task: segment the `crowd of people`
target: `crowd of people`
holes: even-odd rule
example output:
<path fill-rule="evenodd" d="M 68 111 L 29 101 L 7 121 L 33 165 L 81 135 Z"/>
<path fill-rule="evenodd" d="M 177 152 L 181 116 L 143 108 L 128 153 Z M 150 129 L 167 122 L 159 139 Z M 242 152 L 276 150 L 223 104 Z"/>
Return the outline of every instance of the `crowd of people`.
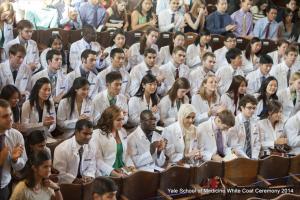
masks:
<path fill-rule="evenodd" d="M 126 0 L 105 1 L 91 0 L 86 2 L 78 0 L 45 0 L 41 1 L 17 0 L 12 2 L 6 1 L 0 5 L 1 53 L 0 76 L 0 200 L 62 199 L 59 184 L 80 184 L 96 180 L 93 199 L 114 199 L 118 188 L 104 176 L 125 177 L 138 170 L 161 171 L 171 165 L 197 166 L 206 161 L 212 160 L 220 162 L 240 157 L 251 159 L 258 159 L 272 154 L 277 149 L 286 149 L 285 156 L 299 155 L 300 148 L 300 59 L 297 41 L 300 42 L 299 31 L 300 13 L 295 0 L 286 0 L 286 8 L 276 6 L 267 0 L 239 0 L 237 8 L 231 8 L 229 13 L 227 0 L 217 0 L 215 12 L 208 13 L 206 1 L 200 0 L 185 1 L 175 0 L 140 0 L 135 9 L 129 10 Z M 41 51 L 32 37 L 34 30 L 60 27 L 67 30 L 82 29 L 82 38 L 71 44 L 67 55 L 61 36 L 54 34 L 49 38 L 49 46 Z M 109 47 L 104 49 L 96 40 L 97 31 L 114 30 Z M 144 33 L 139 42 L 127 47 L 125 33 L 129 30 L 143 30 Z M 160 32 L 173 32 L 173 37 L 169 45 L 159 48 L 157 43 Z M 262 53 L 262 38 L 276 41 L 277 49 L 267 54 Z M 210 45 L 212 34 L 224 35 L 224 46 L 214 51 Z M 185 46 L 186 32 L 194 32 L 198 35 L 193 44 Z M 250 41 L 245 50 L 237 48 L 237 37 L 244 37 Z M 58 143 L 53 153 L 46 145 L 51 143 Z M 51 173 L 58 177 L 58 183 L 51 180 Z M 18 34 L 14 39 L 13 32 L 14 26 Z"/>

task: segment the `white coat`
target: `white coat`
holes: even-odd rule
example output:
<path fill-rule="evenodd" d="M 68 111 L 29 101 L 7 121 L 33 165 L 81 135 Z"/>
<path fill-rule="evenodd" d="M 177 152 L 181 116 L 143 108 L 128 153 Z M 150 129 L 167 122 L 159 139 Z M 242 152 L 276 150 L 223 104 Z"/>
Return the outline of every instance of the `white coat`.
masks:
<path fill-rule="evenodd" d="M 167 126 L 177 121 L 177 114 L 178 110 L 177 109 L 176 103 L 175 101 L 173 107 L 170 99 L 169 96 L 170 95 L 167 95 L 163 97 L 158 105 L 158 106 L 160 113 L 160 118 L 161 120 L 164 124 L 164 126 Z M 185 96 L 184 99 L 183 104 L 185 103 L 189 103 L 189 100 L 187 96 Z"/>
<path fill-rule="evenodd" d="M 287 119 L 292 116 L 296 114 L 300 109 L 300 96 L 299 92 L 296 93 L 297 97 L 296 99 L 296 103 L 294 106 L 290 90 L 290 88 L 287 88 L 282 90 L 277 93 L 278 99 L 278 101 L 282 104 L 283 110 L 283 115 L 285 119 Z"/>
<path fill-rule="evenodd" d="M 270 72 L 270 75 L 275 77 L 277 79 L 278 83 L 278 91 L 281 90 L 286 89 L 288 87 L 287 78 L 288 71 L 289 69 L 286 64 L 285 61 L 284 61 L 277 65 L 273 65 L 273 66 Z M 295 65 L 294 64 L 291 68 L 291 75 L 295 72 L 299 70 L 299 67 Z"/>
<path fill-rule="evenodd" d="M 38 49 L 37 44 L 34 40 L 28 40 L 28 44 L 26 48 L 26 54 L 25 56 L 22 64 L 24 64 L 26 65 L 30 63 L 37 63 L 37 68 L 36 66 L 35 72 L 39 70 L 41 66 L 40 63 L 39 57 L 39 53 Z M 8 42 L 4 47 L 6 55 L 7 60 L 9 56 L 9 49 L 12 45 L 16 44 L 20 44 L 20 42 L 19 37 L 16 37 L 16 38 Z"/>
<path fill-rule="evenodd" d="M 156 132 L 155 133 L 154 131 L 150 142 L 143 131 L 139 125 L 128 137 L 128 151 L 131 158 L 135 166 L 138 170 L 142 170 L 154 172 L 155 165 L 160 167 L 164 165 L 166 157 L 163 150 L 160 154 L 158 157 L 157 152 L 157 148 L 153 154 L 150 153 L 150 146 L 152 142 L 158 141 L 162 139 L 162 136 Z"/>
<path fill-rule="evenodd" d="M 96 95 L 92 100 L 94 109 L 95 111 L 95 121 L 97 122 L 100 118 L 105 109 L 109 107 L 110 106 L 108 98 L 108 92 L 109 91 L 105 90 Z M 116 106 L 120 107 L 121 109 L 127 113 L 125 116 L 124 123 L 126 123 L 128 119 L 128 101 L 127 97 L 121 94 L 120 94 L 116 96 Z"/>
<path fill-rule="evenodd" d="M 195 94 L 197 95 L 193 95 L 192 98 L 191 104 L 195 107 L 197 113 L 196 114 L 195 123 L 198 124 L 203 122 L 209 119 L 208 113 L 210 109 L 213 109 L 213 107 L 218 106 L 219 106 L 220 100 L 220 98 L 218 94 L 217 93 L 217 98 L 215 102 L 211 102 L 213 103 L 210 105 L 209 105 L 208 101 L 203 99 L 200 95 L 201 94 Z"/>
<path fill-rule="evenodd" d="M 88 116 L 93 123 L 94 121 L 94 116 L 95 116 L 94 112 L 95 110 L 92 101 L 88 98 L 84 99 L 82 103 L 81 110 L 82 111 L 78 112 L 76 100 L 75 99 L 74 108 L 72 115 L 70 115 L 71 111 L 71 105 L 70 101 L 66 98 L 65 98 L 60 101 L 57 112 L 57 119 L 58 129 L 64 133 L 61 137 L 65 139 L 70 137 L 74 132 L 76 123 L 81 115 L 83 114 Z"/>
<path fill-rule="evenodd" d="M 241 113 L 236 116 L 235 121 L 235 126 L 229 129 L 227 135 L 228 146 L 233 147 L 236 151 L 238 155 L 244 157 L 249 158 L 246 154 L 245 144 L 246 142 L 246 132 L 244 124 L 245 120 L 242 114 L 243 113 Z M 257 122 L 258 121 L 251 117 L 250 121 L 251 141 L 251 154 L 252 154 L 251 158 L 254 159 L 258 159 L 261 148 L 261 142 Z"/>
<path fill-rule="evenodd" d="M 200 45 L 198 43 L 197 47 L 195 44 L 191 44 L 187 47 L 186 58 L 186 63 L 189 67 L 190 68 L 194 68 L 200 65 L 202 61 L 200 57 L 201 53 Z M 205 52 L 212 52 L 212 50 L 210 46 L 206 47 L 204 49 Z"/>
<path fill-rule="evenodd" d="M 204 70 L 203 66 L 200 66 L 190 72 L 189 79 L 191 86 L 191 95 L 197 94 L 200 88 L 202 83 L 206 76 L 215 74 L 213 73 L 215 72 L 209 71 L 207 74 Z"/>
<path fill-rule="evenodd" d="M 82 63 L 81 59 L 81 55 L 84 50 L 89 49 L 93 50 L 97 52 L 99 52 L 101 51 L 101 47 L 99 43 L 97 42 L 91 42 L 89 45 L 83 38 L 71 44 L 70 49 L 70 58 L 69 56 L 70 67 L 74 70 L 80 67 Z"/>
<path fill-rule="evenodd" d="M 89 72 L 88 80 L 90 84 L 89 89 L 89 97 L 92 98 L 98 93 L 100 87 L 100 83 L 99 79 L 98 79 L 96 74 L 92 71 Z M 76 69 L 68 74 L 67 75 L 67 84 L 68 90 L 72 87 L 73 83 L 76 78 L 81 77 L 80 67 L 77 67 Z"/>
<path fill-rule="evenodd" d="M 247 88 L 247 93 L 249 94 L 253 94 L 258 92 L 261 86 L 262 82 L 262 78 L 263 76 L 260 70 L 261 69 L 257 69 L 257 70 L 250 72 L 246 77 L 248 85 Z M 269 73 L 268 75 L 265 75 L 265 78 L 269 77 Z"/>
<path fill-rule="evenodd" d="M 211 160 L 213 155 L 217 154 L 217 147 L 215 131 L 214 124 L 214 117 L 211 117 L 210 119 L 200 124 L 197 128 L 197 132 L 198 140 L 202 156 L 204 161 L 208 161 Z M 222 132 L 223 140 L 223 150 L 226 157 L 228 150 L 228 149 L 226 145 L 227 143 L 225 133 Z"/>
<path fill-rule="evenodd" d="M 26 134 L 27 133 L 29 133 L 35 130 L 40 130 L 45 131 L 45 132 L 48 136 L 52 136 L 50 134 L 56 127 L 56 115 L 55 108 L 54 104 L 52 100 L 50 100 L 51 105 L 50 112 L 48 113 L 46 105 L 44 105 L 42 117 L 42 122 L 39 122 L 39 115 L 35 103 L 32 108 L 28 99 L 27 102 L 26 100 L 22 106 L 21 122 L 25 125 Z M 47 127 L 43 125 L 43 121 L 46 116 L 51 116 L 54 118 L 55 122 L 51 125 L 48 127 Z"/>
<path fill-rule="evenodd" d="M 9 24 L 5 22 L 3 24 L 3 32 L 4 33 L 0 34 L 0 40 L 1 40 L 3 36 L 4 38 L 3 48 L 9 41 L 13 40 L 14 36 L 13 35 L 13 24 Z M 5 53 L 4 51 L 3 53 Z"/>
<path fill-rule="evenodd" d="M 285 137 L 286 135 L 283 128 L 284 124 L 283 122 L 278 122 L 275 126 L 275 128 L 274 129 L 269 119 L 265 118 L 267 119 L 259 120 L 258 123 L 258 127 L 260 135 L 262 148 L 261 150 L 266 151 L 268 151 L 268 148 L 274 148 L 275 141 L 279 138 L 281 137 Z"/>
<path fill-rule="evenodd" d="M 232 82 L 233 76 L 239 75 L 244 76 L 244 75 L 243 71 L 239 68 L 236 69 L 234 74 L 234 70 L 231 65 L 229 65 L 219 68 L 216 74 L 217 79 L 219 79 L 218 86 L 219 94 L 222 96 L 229 88 Z"/>
<path fill-rule="evenodd" d="M 68 87 L 67 83 L 68 84 L 66 76 L 67 75 L 63 73 L 62 70 L 58 70 L 57 73 L 57 78 L 55 92 L 54 97 L 60 95 L 61 93 L 65 94 L 67 91 Z M 33 87 L 37 80 L 43 77 L 45 77 L 49 79 L 49 72 L 48 68 L 45 69 L 33 75 L 31 79 L 31 88 Z"/>
<path fill-rule="evenodd" d="M 142 111 L 147 110 L 151 110 L 152 106 L 151 98 L 150 100 L 150 104 L 148 105 L 145 99 L 145 97 L 142 98 L 134 96 L 130 98 L 128 103 L 129 117 L 129 121 L 134 125 L 138 125 L 140 122 L 140 115 Z M 157 113 L 153 113 L 156 118 L 157 121 L 161 120 L 160 119 L 159 111 L 155 112 Z"/>
<path fill-rule="evenodd" d="M 124 95 L 128 96 L 128 95 L 130 88 L 131 81 L 129 73 L 123 68 L 122 68 L 118 70 L 121 73 L 122 77 L 122 86 L 121 91 L 120 93 Z M 99 81 L 99 92 L 100 92 L 106 89 L 106 75 L 111 72 L 114 71 L 118 71 L 111 66 L 109 66 L 109 67 L 100 72 L 97 76 L 97 78 Z"/>
<path fill-rule="evenodd" d="M 298 155 L 299 153 L 300 155 L 300 111 L 298 111 L 295 115 L 288 119 L 284 126 L 284 131 L 287 135 L 288 140 L 288 144 L 292 149 L 290 153 Z"/>
<path fill-rule="evenodd" d="M 96 145 L 97 153 L 96 151 L 97 170 L 101 172 L 101 174 L 106 175 L 110 175 L 113 170 L 113 165 L 116 159 L 117 148 L 117 144 L 116 141 L 111 133 L 106 136 L 107 134 L 101 130 L 97 129 L 93 131 L 93 138 L 92 138 Z M 125 165 L 126 166 L 133 166 L 133 163 L 128 153 L 127 146 L 127 134 L 125 129 L 120 129 L 122 130 L 118 130 L 119 137 L 121 141 L 123 149 L 123 151 L 122 158 Z"/>
<path fill-rule="evenodd" d="M 159 60 L 160 58 L 159 63 L 160 65 L 168 63 L 171 59 L 172 61 L 172 53 L 171 55 L 169 45 L 165 46 L 164 46 L 160 48 L 159 55 Z"/>
<path fill-rule="evenodd" d="M 238 98 L 237 105 L 234 104 L 234 99 L 230 97 L 228 93 L 226 93 L 222 95 L 220 99 L 220 104 L 225 106 L 227 110 L 231 111 L 233 115 L 236 111 L 236 115 L 237 114 L 240 112 L 238 108 L 239 103 L 239 99 Z"/>
<path fill-rule="evenodd" d="M 176 68 L 173 63 L 173 61 L 170 61 L 166 64 L 161 66 L 160 69 L 162 73 L 162 74 L 165 78 L 164 82 L 166 89 L 167 92 L 172 86 L 175 81 L 176 72 Z M 180 78 L 183 77 L 189 80 L 189 78 L 190 70 L 188 66 L 184 64 L 181 64 L 179 67 L 179 76 Z"/>
<path fill-rule="evenodd" d="M 31 91 L 30 84 L 31 77 L 32 73 L 31 69 L 25 65 L 21 65 L 18 71 L 18 72 L 15 83 L 14 81 L 11 69 L 9 62 L 9 60 L 8 60 L 3 63 L 0 64 L 0 73 L 1 89 L 1 91 L 3 87 L 9 84 L 13 85 L 18 88 L 20 92 L 25 94 L 29 95 L 30 91 Z"/>
<path fill-rule="evenodd" d="M 279 64 L 283 61 L 283 57 L 279 58 L 278 51 L 279 50 L 276 50 L 267 54 L 271 57 L 273 61 L 273 65 L 275 65 Z"/>
<path fill-rule="evenodd" d="M 56 147 L 54 152 L 53 167 L 59 171 L 58 179 L 59 177 L 59 183 L 66 183 L 71 184 L 75 179 L 77 177 L 79 161 L 80 161 L 79 153 L 80 145 L 76 141 L 75 136 L 74 136 L 64 141 Z M 87 176 L 95 178 L 96 174 L 96 155 L 95 157 L 96 149 L 94 143 L 90 141 L 88 144 L 84 144 L 83 147 L 82 161 L 80 170 L 82 176 Z"/>
<path fill-rule="evenodd" d="M 256 70 L 258 66 L 259 56 L 258 58 L 255 54 L 252 62 L 251 58 L 252 59 L 250 55 L 250 60 L 247 59 L 245 55 L 245 52 L 243 52 L 242 55 L 242 66 L 241 68 L 245 75 L 246 75 L 251 72 Z"/>
<path fill-rule="evenodd" d="M 214 66 L 214 71 L 216 72 L 219 68 L 229 65 L 229 63 L 228 63 L 226 58 L 226 54 L 228 51 L 227 47 L 225 46 L 223 46 L 223 47 L 214 51 L 214 53 L 216 57 L 216 62 Z"/>

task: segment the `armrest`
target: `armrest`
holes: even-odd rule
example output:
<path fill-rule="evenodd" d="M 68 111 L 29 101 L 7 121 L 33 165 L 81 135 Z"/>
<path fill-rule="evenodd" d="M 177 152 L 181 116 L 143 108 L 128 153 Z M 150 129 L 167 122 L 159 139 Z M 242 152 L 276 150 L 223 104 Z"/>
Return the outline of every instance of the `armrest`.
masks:
<path fill-rule="evenodd" d="M 299 178 L 295 175 L 291 173 L 288 174 L 297 182 L 300 183 L 300 178 Z"/>
<path fill-rule="evenodd" d="M 238 185 L 229 179 L 224 177 L 223 179 L 226 184 L 236 187 Z"/>
<path fill-rule="evenodd" d="M 160 195 L 164 197 L 162 198 L 169 200 L 173 200 L 173 198 L 171 197 L 163 191 L 160 189 L 158 189 L 159 196 Z"/>
<path fill-rule="evenodd" d="M 258 180 L 262 181 L 267 187 L 271 186 L 272 184 L 260 175 L 257 175 Z"/>
<path fill-rule="evenodd" d="M 121 198 L 121 200 L 129 200 L 126 196 L 122 195 L 120 196 Z"/>

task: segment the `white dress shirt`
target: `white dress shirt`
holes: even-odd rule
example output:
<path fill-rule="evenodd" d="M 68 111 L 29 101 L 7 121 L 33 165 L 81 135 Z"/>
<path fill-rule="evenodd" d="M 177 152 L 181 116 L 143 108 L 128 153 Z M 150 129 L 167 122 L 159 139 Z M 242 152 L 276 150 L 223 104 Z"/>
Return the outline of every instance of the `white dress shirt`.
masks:
<path fill-rule="evenodd" d="M 162 32 L 168 32 L 172 30 L 170 29 L 174 29 L 174 31 L 180 31 L 181 29 L 181 27 L 184 21 L 184 17 L 183 14 L 178 11 L 174 12 L 169 9 L 168 9 L 161 11 L 158 15 L 158 21 L 159 31 Z M 172 14 L 175 14 L 174 18 L 174 22 L 172 24 Z"/>
<path fill-rule="evenodd" d="M 300 154 L 300 111 L 298 111 L 297 114 L 296 114 L 287 120 L 284 126 L 284 131 L 287 135 L 288 140 L 288 144 L 292 149 L 290 153 L 292 154 L 296 154 L 296 155 Z"/>
<path fill-rule="evenodd" d="M 262 78 L 264 75 L 266 79 L 267 78 L 270 76 L 269 74 L 265 75 L 262 74 L 260 69 L 258 69 L 254 71 L 249 73 L 246 77 L 248 85 L 247 88 L 247 93 L 249 94 L 253 94 L 258 92 L 261 86 L 262 82 Z"/>
<path fill-rule="evenodd" d="M 275 50 L 275 51 L 268 53 L 269 57 L 270 55 L 273 61 L 273 65 L 275 65 L 280 64 L 283 60 L 283 55 L 280 59 L 279 57 L 278 50 Z"/>
<path fill-rule="evenodd" d="M 74 181 L 77 176 L 80 159 L 79 150 L 82 147 L 77 142 L 74 136 L 64 141 L 56 147 L 54 152 L 53 167 L 59 171 L 59 175 L 58 176 L 60 184 L 65 183 L 70 184 Z M 81 175 L 90 177 L 95 178 L 97 170 L 96 167 L 96 149 L 93 142 L 91 141 L 87 144 L 82 145 L 83 151 L 81 164 L 80 169 Z"/>
<path fill-rule="evenodd" d="M 200 56 L 202 52 L 201 53 L 200 44 L 197 45 L 197 46 L 193 43 L 194 44 L 190 44 L 187 48 L 187 52 L 186 55 L 187 55 L 186 59 L 186 63 L 190 68 L 194 68 L 200 65 L 202 61 Z M 208 52 L 212 52 L 212 50 L 210 46 L 206 47 L 206 45 L 203 50 L 203 51 Z"/>
<path fill-rule="evenodd" d="M 227 53 L 229 49 L 225 46 L 223 46 L 223 47 L 214 51 L 214 53 L 216 57 L 216 62 L 214 66 L 214 70 L 215 72 L 220 68 L 228 65 L 229 63 L 227 61 L 226 57 L 226 53 Z"/>
<path fill-rule="evenodd" d="M 27 161 L 27 157 L 25 149 L 23 135 L 17 130 L 12 128 L 8 130 L 7 130 L 3 133 L 0 135 L 5 134 L 5 138 L 4 142 L 5 144 L 9 149 L 8 155 L 2 167 L 2 176 L 0 182 L 1 180 L 1 189 L 5 187 L 10 183 L 11 179 L 11 175 L 12 169 L 16 171 L 19 171 L 24 168 L 25 165 Z M 18 159 L 16 163 L 12 162 L 11 154 L 12 150 L 18 145 L 22 145 L 24 148 L 24 150 L 22 154 Z"/>

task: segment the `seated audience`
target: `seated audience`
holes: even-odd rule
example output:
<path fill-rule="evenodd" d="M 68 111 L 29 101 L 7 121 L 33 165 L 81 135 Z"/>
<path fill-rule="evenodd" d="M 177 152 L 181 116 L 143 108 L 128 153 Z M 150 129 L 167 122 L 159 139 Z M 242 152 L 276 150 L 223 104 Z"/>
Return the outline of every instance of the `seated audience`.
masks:
<path fill-rule="evenodd" d="M 108 30 L 122 29 L 125 31 L 127 31 L 129 25 L 126 7 L 127 5 L 127 1 L 125 0 L 116 0 L 113 5 L 106 10 L 107 13 L 105 21 L 105 29 Z"/>
<path fill-rule="evenodd" d="M 208 12 L 205 3 L 201 0 L 197 0 L 192 3 L 190 11 L 185 13 L 184 18 L 184 19 L 186 22 L 186 26 L 184 27 L 184 31 L 185 33 L 192 32 L 198 33 L 202 30 L 204 29 L 205 23 L 205 19 L 208 14 Z"/>
<path fill-rule="evenodd" d="M 150 28 L 151 27 L 153 28 L 157 26 L 157 17 L 154 12 L 153 9 L 153 4 L 152 0 L 140 0 L 136 7 L 131 14 L 131 28 L 133 31 L 138 30 L 144 31 Z"/>

